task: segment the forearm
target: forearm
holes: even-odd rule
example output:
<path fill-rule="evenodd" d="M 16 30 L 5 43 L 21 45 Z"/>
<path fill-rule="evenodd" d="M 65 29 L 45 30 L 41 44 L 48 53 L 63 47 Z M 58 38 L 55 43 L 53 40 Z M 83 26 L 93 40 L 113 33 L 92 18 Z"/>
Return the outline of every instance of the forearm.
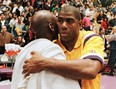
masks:
<path fill-rule="evenodd" d="M 101 69 L 101 67 L 102 67 L 100 62 L 97 60 L 92 60 L 88 59 L 84 60 L 77 60 L 71 61 L 73 60 L 69 61 L 60 61 L 53 59 L 55 60 L 46 60 L 48 61 L 46 66 L 46 70 L 48 70 L 61 75 L 67 77 L 74 79 L 91 79 L 95 78 L 95 77 Z"/>

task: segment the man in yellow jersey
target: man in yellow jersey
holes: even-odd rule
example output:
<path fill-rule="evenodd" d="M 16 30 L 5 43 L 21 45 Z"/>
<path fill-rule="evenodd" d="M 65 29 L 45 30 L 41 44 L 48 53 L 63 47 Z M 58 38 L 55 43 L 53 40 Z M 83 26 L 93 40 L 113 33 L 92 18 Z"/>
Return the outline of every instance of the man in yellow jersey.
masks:
<path fill-rule="evenodd" d="M 74 7 L 69 5 L 64 5 L 61 7 L 61 11 L 59 13 L 58 18 L 58 22 L 60 38 L 56 41 L 54 42 L 58 44 L 59 44 L 62 49 L 63 49 L 66 56 L 67 57 L 67 61 L 61 61 L 57 60 L 54 58 L 48 58 L 50 59 L 41 56 L 41 55 L 36 52 L 32 52 L 32 56 L 30 59 L 30 60 L 25 61 L 25 63 L 23 67 L 23 73 L 27 76 L 33 73 L 39 72 L 43 70 L 48 70 L 52 72 L 56 73 L 69 78 L 76 79 L 80 80 L 80 83 L 81 89 L 100 89 L 100 76 L 99 72 L 102 70 L 103 66 L 103 61 L 104 51 L 103 53 L 104 48 L 104 44 L 102 38 L 95 34 L 91 32 L 87 31 L 79 30 L 81 29 L 81 25 L 80 21 L 81 19 L 80 14 L 77 8 Z M 49 59 L 47 60 L 42 60 L 44 59 Z M 34 63 L 34 66 L 30 66 L 33 65 Z"/>

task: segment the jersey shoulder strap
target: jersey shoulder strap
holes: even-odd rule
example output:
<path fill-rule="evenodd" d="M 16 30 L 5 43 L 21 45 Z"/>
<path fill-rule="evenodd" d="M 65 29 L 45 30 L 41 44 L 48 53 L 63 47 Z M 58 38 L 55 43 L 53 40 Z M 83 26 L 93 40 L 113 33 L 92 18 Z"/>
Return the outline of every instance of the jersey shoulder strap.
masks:
<path fill-rule="evenodd" d="M 84 39 L 84 44 L 82 45 L 85 45 L 87 41 L 91 38 L 95 36 L 99 36 L 99 35 L 94 33 L 90 33 L 86 35 Z"/>

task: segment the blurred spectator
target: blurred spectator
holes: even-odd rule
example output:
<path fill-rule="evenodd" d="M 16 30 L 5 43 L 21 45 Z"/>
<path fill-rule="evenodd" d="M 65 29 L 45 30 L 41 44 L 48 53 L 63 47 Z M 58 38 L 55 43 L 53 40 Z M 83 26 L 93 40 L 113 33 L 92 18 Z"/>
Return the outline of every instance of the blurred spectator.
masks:
<path fill-rule="evenodd" d="M 7 18 L 9 24 L 10 21 L 13 17 L 12 13 L 10 12 L 9 11 Z"/>
<path fill-rule="evenodd" d="M 31 6 L 30 5 L 29 9 L 26 14 L 26 18 L 28 19 L 28 17 L 33 15 L 35 12 L 33 7 Z"/>
<path fill-rule="evenodd" d="M 4 5 L 8 7 L 11 2 L 11 0 L 3 0 L 3 5 Z"/>
<path fill-rule="evenodd" d="M 107 6 L 111 5 L 112 1 L 113 0 L 100 0 L 103 7 L 107 7 Z"/>
<path fill-rule="evenodd" d="M 94 20 L 94 18 L 96 10 L 93 6 L 89 5 L 90 15 L 90 21 Z"/>
<path fill-rule="evenodd" d="M 41 3 L 41 0 L 35 0 L 33 4 L 32 2 L 31 5 L 34 9 L 40 7 Z"/>
<path fill-rule="evenodd" d="M 21 2 L 23 7 L 25 8 L 27 6 L 27 2 L 28 2 L 32 3 L 28 0 L 22 0 L 22 2 Z"/>
<path fill-rule="evenodd" d="M 17 44 L 21 47 L 25 47 L 24 46 L 23 38 L 20 36 L 18 36 L 17 39 L 18 40 L 14 43 Z"/>
<path fill-rule="evenodd" d="M 35 39 L 34 35 L 31 28 L 29 28 L 25 36 L 24 35 L 25 45 L 26 45 L 30 42 Z"/>
<path fill-rule="evenodd" d="M 30 0 L 32 5 L 33 7 L 34 5 L 34 3 L 38 0 Z"/>
<path fill-rule="evenodd" d="M 13 37 L 11 33 L 7 32 L 7 27 L 6 26 L 2 26 L 2 29 L 0 34 L 2 38 L 0 38 L 0 39 L 2 39 L 1 42 L 5 43 L 1 45 L 8 44 L 8 43 L 14 43 L 16 41 L 15 37 Z M 2 39 L 3 38 L 3 39 Z"/>
<path fill-rule="evenodd" d="M 91 6 L 93 6 L 93 0 L 87 0 L 87 4 Z"/>
<path fill-rule="evenodd" d="M 13 29 L 13 27 L 16 23 L 18 20 L 17 21 L 17 16 L 14 12 L 13 17 L 10 21 L 9 23 L 10 27 L 12 27 Z"/>
<path fill-rule="evenodd" d="M 74 0 L 70 0 L 68 1 L 69 5 L 75 6 L 74 5 Z"/>
<path fill-rule="evenodd" d="M 9 24 L 11 29 L 11 33 L 14 37 L 15 35 L 14 36 L 15 32 L 14 29 L 13 29 L 18 20 L 17 17 L 17 16 L 14 12 L 13 17 L 10 21 Z"/>
<path fill-rule="evenodd" d="M 116 26 L 116 13 L 113 17 L 113 19 L 109 20 L 109 24 L 111 27 Z"/>
<path fill-rule="evenodd" d="M 107 45 L 107 40 L 105 36 L 105 31 L 101 26 L 99 29 L 99 34 L 102 39 L 103 39 L 104 43 L 104 49 L 105 47 L 104 52 L 106 52 L 108 44 Z"/>
<path fill-rule="evenodd" d="M 112 7 L 112 10 L 113 14 L 116 14 L 116 5 L 113 9 Z"/>
<path fill-rule="evenodd" d="M 110 45 L 110 54 L 108 62 L 108 65 L 110 65 L 111 71 L 108 73 L 111 75 L 113 75 L 114 69 L 114 68 L 116 65 L 116 27 L 115 25 L 112 29 L 112 32 L 108 38 L 108 41 Z"/>
<path fill-rule="evenodd" d="M 18 7 L 16 3 L 14 3 L 12 9 L 12 13 L 16 13 L 16 11 Z"/>
<path fill-rule="evenodd" d="M 110 10 L 107 14 L 108 21 L 112 19 L 113 19 L 113 12 L 111 11 Z"/>
<path fill-rule="evenodd" d="M 101 27 L 106 31 L 108 28 L 108 19 L 107 18 L 103 18 L 102 22 L 101 23 Z"/>
<path fill-rule="evenodd" d="M 75 0 L 74 6 L 79 8 L 83 5 L 82 4 L 81 0 Z"/>
<path fill-rule="evenodd" d="M 25 3 L 27 4 L 25 7 L 25 11 L 28 12 L 29 10 L 30 5 L 31 7 L 31 3 L 29 1 Z"/>
<path fill-rule="evenodd" d="M 91 26 L 90 17 L 90 13 L 86 13 L 86 14 L 82 21 L 83 28 L 87 31 L 90 31 L 90 24 Z"/>
<path fill-rule="evenodd" d="M 99 3 L 100 3 L 99 0 L 94 0 L 93 5 L 95 6 L 93 7 L 98 7 Z"/>
<path fill-rule="evenodd" d="M 88 12 L 90 15 L 90 21 L 94 19 L 94 15 L 95 11 L 93 6 L 92 5 L 88 5 L 88 7 L 85 11 L 85 16 Z"/>
<path fill-rule="evenodd" d="M 4 54 L 5 50 L 5 46 L 3 37 L 1 33 L 0 34 L 0 54 Z"/>
<path fill-rule="evenodd" d="M 49 4 L 48 0 L 43 1 L 45 0 L 41 0 L 41 5 L 40 6 L 42 10 L 49 10 L 50 12 L 50 2 Z"/>
<path fill-rule="evenodd" d="M 95 23 L 94 19 L 90 21 L 91 25 L 90 23 L 90 30 L 94 32 L 96 32 L 95 29 Z"/>
<path fill-rule="evenodd" d="M 24 37 L 25 43 L 25 45 L 29 43 L 30 42 L 36 38 L 34 36 L 32 30 L 30 27 L 32 16 L 30 16 L 30 18 L 29 16 L 26 24 L 27 27 L 27 31 Z"/>
<path fill-rule="evenodd" d="M 55 9 L 57 13 L 58 11 L 59 13 L 60 9 L 58 3 L 57 5 L 56 3 L 55 7 L 52 8 L 52 12 L 54 12 Z"/>
<path fill-rule="evenodd" d="M 99 15 L 97 17 L 97 23 L 100 24 L 101 24 L 101 21 L 102 23 L 103 18 L 107 18 L 107 16 L 103 13 L 105 12 L 101 10 L 99 13 Z"/>
<path fill-rule="evenodd" d="M 83 6 L 82 13 L 85 17 L 86 12 L 87 14 L 89 10 L 88 4 L 84 4 Z"/>
<path fill-rule="evenodd" d="M 98 12 L 103 11 L 104 11 L 103 6 L 102 8 L 101 2 L 97 8 Z"/>
<path fill-rule="evenodd" d="M 53 13 L 57 18 L 58 14 L 58 11 L 55 9 L 53 12 Z"/>
<path fill-rule="evenodd" d="M 21 2 L 19 2 L 17 3 L 18 7 L 17 10 L 19 10 L 20 14 L 18 16 L 22 15 L 21 14 L 24 10 L 23 6 L 22 6 Z"/>
<path fill-rule="evenodd" d="M 2 13 L 1 15 L 0 26 L 0 32 L 3 25 L 4 27 L 4 24 L 7 28 L 7 31 L 10 32 L 10 30 L 9 26 L 10 28 L 8 20 L 6 18 L 5 14 Z"/>
<path fill-rule="evenodd" d="M 23 22 L 24 22 L 25 16 L 25 11 L 23 11 L 20 16 L 21 17 Z"/>
<path fill-rule="evenodd" d="M 50 0 L 46 0 L 45 5 L 45 10 L 49 10 L 50 12 Z"/>
<path fill-rule="evenodd" d="M 23 22 L 21 17 L 19 15 L 18 20 L 14 26 L 13 30 L 17 32 L 13 35 L 16 37 L 19 36 L 23 36 L 23 38 L 27 30 L 25 24 Z"/>

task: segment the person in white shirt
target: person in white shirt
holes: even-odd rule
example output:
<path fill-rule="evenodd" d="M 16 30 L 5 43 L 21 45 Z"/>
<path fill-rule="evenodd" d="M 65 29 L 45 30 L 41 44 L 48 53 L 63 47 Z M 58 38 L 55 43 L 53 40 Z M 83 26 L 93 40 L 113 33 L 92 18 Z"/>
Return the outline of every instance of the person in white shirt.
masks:
<path fill-rule="evenodd" d="M 9 5 L 11 2 L 11 0 L 3 0 L 3 5 L 8 6 L 9 6 Z"/>

